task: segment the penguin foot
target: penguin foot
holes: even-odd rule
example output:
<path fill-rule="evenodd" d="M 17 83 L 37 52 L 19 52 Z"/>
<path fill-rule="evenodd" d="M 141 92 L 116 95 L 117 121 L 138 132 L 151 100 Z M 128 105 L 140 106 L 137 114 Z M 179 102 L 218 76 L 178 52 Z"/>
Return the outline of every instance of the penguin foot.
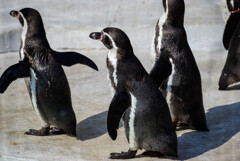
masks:
<path fill-rule="evenodd" d="M 190 125 L 186 123 L 183 123 L 175 121 L 174 120 L 173 125 L 175 131 L 182 130 L 184 130 L 190 128 Z"/>
<path fill-rule="evenodd" d="M 190 125 L 186 123 L 182 123 L 178 122 L 176 126 L 179 127 L 186 127 Z"/>
<path fill-rule="evenodd" d="M 66 134 L 66 132 L 62 129 L 55 127 L 51 127 L 50 129 L 50 133 L 51 135 L 55 135 Z"/>
<path fill-rule="evenodd" d="M 49 133 L 50 127 L 45 127 L 47 128 L 41 128 L 40 130 L 30 129 L 29 131 L 25 132 L 26 135 L 30 135 L 41 136 L 45 136 L 49 135 Z"/>
<path fill-rule="evenodd" d="M 109 159 L 129 159 L 134 158 L 137 152 L 137 150 L 135 151 L 133 151 L 129 149 L 128 152 L 115 153 L 111 153 Z"/>
<path fill-rule="evenodd" d="M 165 155 L 157 151 L 146 151 L 142 153 L 142 155 L 152 157 L 161 157 Z"/>

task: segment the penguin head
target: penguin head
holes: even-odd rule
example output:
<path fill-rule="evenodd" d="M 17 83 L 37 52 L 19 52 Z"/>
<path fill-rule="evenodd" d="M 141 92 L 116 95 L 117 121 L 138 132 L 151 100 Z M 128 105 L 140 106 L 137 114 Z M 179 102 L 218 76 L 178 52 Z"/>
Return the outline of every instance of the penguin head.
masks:
<path fill-rule="evenodd" d="M 170 24 L 171 23 L 178 25 L 183 25 L 184 17 L 185 7 L 184 0 L 162 0 L 164 11 L 165 12 L 167 12 L 167 20 Z"/>
<path fill-rule="evenodd" d="M 19 11 L 12 10 L 10 13 L 11 16 L 17 18 L 20 22 L 22 26 L 22 27 L 26 27 L 26 26 L 30 29 L 35 31 L 44 30 L 43 25 L 42 19 L 40 14 L 37 10 L 30 8 L 24 8 Z"/>
<path fill-rule="evenodd" d="M 24 21 L 22 17 L 19 12 L 19 11 L 12 10 L 10 13 L 11 16 L 18 19 L 21 25 L 24 26 Z"/>
<path fill-rule="evenodd" d="M 101 32 L 94 32 L 89 35 L 89 37 L 96 40 L 100 40 L 104 45 L 107 49 L 112 50 L 110 49 L 115 49 L 123 52 L 119 52 L 123 54 L 128 54 L 133 52 L 133 51 L 130 40 L 129 39 L 127 35 L 120 29 L 112 27 L 106 27 L 108 28 L 104 28 Z"/>

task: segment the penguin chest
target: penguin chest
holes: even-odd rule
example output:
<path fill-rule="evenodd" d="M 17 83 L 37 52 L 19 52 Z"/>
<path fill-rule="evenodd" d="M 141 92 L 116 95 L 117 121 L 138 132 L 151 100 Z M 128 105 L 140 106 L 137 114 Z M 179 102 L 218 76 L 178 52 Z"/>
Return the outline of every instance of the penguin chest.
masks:
<path fill-rule="evenodd" d="M 117 76 L 117 50 L 113 49 L 111 51 L 110 49 L 107 57 L 108 63 L 108 67 L 109 73 L 108 75 L 111 85 L 110 85 L 113 92 L 113 94 L 116 88 L 118 83 Z"/>
<path fill-rule="evenodd" d="M 133 105 L 129 108 L 131 108 L 129 118 L 129 141 L 131 150 L 137 150 L 138 148 L 138 144 L 136 140 L 137 140 L 136 138 L 135 123 L 136 114 L 137 102 L 137 98 L 131 93 L 130 92 L 131 96 L 131 101 L 132 99 L 131 105 Z"/>
<path fill-rule="evenodd" d="M 174 82 L 174 77 L 176 73 L 175 68 L 175 66 L 171 57 L 170 60 L 172 66 L 172 70 L 171 74 L 168 79 L 168 82 L 166 88 L 166 100 L 169 106 L 170 104 L 171 106 L 171 99 L 173 95 L 173 88 L 172 90 Z"/>
<path fill-rule="evenodd" d="M 168 80 L 166 88 L 166 100 L 169 106 L 172 104 L 172 97 L 176 97 L 175 93 L 177 92 L 178 93 L 179 88 L 180 88 L 182 76 L 177 72 L 175 65 L 171 57 L 170 60 L 172 66 L 172 70 L 171 74 L 168 78 Z"/>
<path fill-rule="evenodd" d="M 35 73 L 33 69 L 31 67 L 30 70 L 31 76 L 30 81 L 30 85 L 31 93 L 32 99 L 31 97 L 33 105 L 35 110 L 36 110 L 36 112 L 38 111 L 37 100 L 37 78 Z"/>
<path fill-rule="evenodd" d="M 27 32 L 28 28 L 27 22 L 25 18 L 23 18 L 24 24 L 21 37 L 21 42 L 20 55 L 20 59 L 23 60 L 24 58 L 24 49 L 26 41 Z M 22 17 L 24 17 L 21 12 L 18 13 L 20 13 Z"/>
<path fill-rule="evenodd" d="M 158 53 L 162 47 L 163 32 L 163 26 L 165 23 L 167 19 L 167 13 L 164 13 L 164 14 L 160 19 L 158 26 L 159 29 L 158 33 L 159 31 L 158 36 L 159 34 L 158 39 L 158 47 L 157 45 Z"/>
<path fill-rule="evenodd" d="M 163 26 L 165 23 L 167 19 L 167 12 L 165 12 L 161 17 L 158 22 L 157 26 L 156 27 L 155 36 L 153 40 L 152 55 L 153 56 L 151 56 L 154 61 L 153 60 L 153 64 L 160 56 L 160 51 L 163 46 L 162 44 L 163 40 Z"/>
<path fill-rule="evenodd" d="M 44 118 L 43 118 L 39 109 L 37 99 L 38 101 L 37 96 L 38 98 L 37 91 L 37 84 L 38 86 L 37 79 L 38 81 L 36 74 L 32 68 L 30 68 L 30 74 L 31 72 L 30 81 L 30 87 L 31 95 L 31 99 L 33 106 L 34 109 L 37 115 L 41 121 L 43 127 L 49 126 L 48 125 L 44 120 Z"/>

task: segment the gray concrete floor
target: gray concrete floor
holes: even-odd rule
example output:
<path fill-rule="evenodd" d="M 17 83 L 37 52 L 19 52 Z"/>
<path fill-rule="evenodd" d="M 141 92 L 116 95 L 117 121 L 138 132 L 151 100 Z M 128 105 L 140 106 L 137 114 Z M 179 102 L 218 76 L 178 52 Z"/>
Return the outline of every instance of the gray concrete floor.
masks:
<path fill-rule="evenodd" d="M 77 119 L 77 139 L 65 135 L 40 137 L 24 135 L 24 132 L 31 128 L 39 129 L 41 125 L 33 109 L 23 80 L 17 80 L 11 84 L 6 92 L 0 96 L 0 160 L 106 160 L 111 152 L 125 151 L 129 148 L 123 128 L 119 129 L 117 141 L 112 141 L 106 131 L 106 119 L 108 107 L 112 97 L 107 80 L 106 56 L 107 52 L 100 42 L 94 41 L 87 37 L 91 31 L 99 31 L 102 27 L 111 26 L 122 28 L 130 37 L 135 53 L 148 71 L 151 69 L 149 53 L 155 24 L 162 12 L 161 1 L 148 0 L 137 0 L 129 1 L 125 0 L 103 1 L 91 0 L 71 1 L 43 0 L 39 5 L 35 2 L 25 0 L 19 1 L 15 0 L 11 1 L 1 0 L 0 19 L 0 45 L 1 49 L 0 60 L 0 73 L 19 60 L 16 50 L 19 46 L 21 32 L 19 23 L 9 15 L 10 10 L 26 7 L 33 7 L 41 11 L 50 45 L 55 49 L 62 50 L 74 50 L 88 56 L 95 61 L 99 68 L 99 73 L 81 65 L 76 65 L 70 68 L 64 68 L 71 88 L 73 106 Z M 186 0 L 185 27 L 188 35 L 188 39 L 201 73 L 205 111 L 210 132 L 200 132 L 189 130 L 177 131 L 178 139 L 179 160 L 207 160 L 211 161 L 240 160 L 240 111 L 239 90 L 218 91 L 217 83 L 228 52 L 223 49 L 221 41 L 224 25 L 225 8 L 223 1 L 213 0 L 204 0 L 200 1 Z M 142 157 L 139 150 L 136 160 L 148 161 L 153 160 L 160 160 L 156 158 Z M 164 158 L 163 160 L 172 160 Z"/>

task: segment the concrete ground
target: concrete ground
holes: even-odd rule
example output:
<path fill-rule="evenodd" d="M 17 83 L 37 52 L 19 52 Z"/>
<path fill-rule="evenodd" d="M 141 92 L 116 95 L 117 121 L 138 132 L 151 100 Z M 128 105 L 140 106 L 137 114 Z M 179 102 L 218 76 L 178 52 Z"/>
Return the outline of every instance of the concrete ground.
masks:
<path fill-rule="evenodd" d="M 13 64 L 18 62 L 19 58 L 17 51 L 19 47 L 21 30 L 19 22 L 8 15 L 11 10 L 18 10 L 24 7 L 32 7 L 38 9 L 42 15 L 49 43 L 56 50 L 74 50 L 91 58 L 99 66 L 99 73 L 79 64 L 69 68 L 64 67 L 71 89 L 73 106 L 77 119 L 77 139 L 65 135 L 37 137 L 24 135 L 24 132 L 31 128 L 39 129 L 41 125 L 33 109 L 23 80 L 19 79 L 12 83 L 4 94 L 0 95 L 0 160 L 95 160 L 107 160 L 111 152 L 127 151 L 129 146 L 125 137 L 124 128 L 119 128 L 117 141 L 112 141 L 106 131 L 106 119 L 108 107 L 112 98 L 107 79 L 106 57 L 107 51 L 100 42 L 91 40 L 88 36 L 91 31 L 98 31 L 107 26 L 114 26 L 123 29 L 130 37 L 135 53 L 148 71 L 151 69 L 149 53 L 155 24 L 162 12 L 162 1 L 148 0 L 107 0 L 103 1 L 93 0 L 70 1 L 44 0 L 40 2 L 21 0 L 1 0 L 0 17 L 0 73 Z M 201 73 L 203 90 L 204 103 L 207 121 L 210 132 L 199 132 L 191 130 L 177 131 L 179 158 L 173 160 L 192 160 L 196 161 L 205 160 L 213 161 L 240 160 L 240 113 L 239 86 L 234 87 L 227 91 L 218 91 L 218 80 L 228 52 L 223 49 L 221 41 L 225 23 L 225 1 L 214 0 L 208 1 L 185 0 L 186 7 L 185 18 L 185 26 L 190 44 Z M 131 160 L 151 161 L 158 160 L 158 158 L 143 157 L 140 150 L 136 158 Z M 171 158 L 163 158 L 160 160 L 172 160 Z"/>

